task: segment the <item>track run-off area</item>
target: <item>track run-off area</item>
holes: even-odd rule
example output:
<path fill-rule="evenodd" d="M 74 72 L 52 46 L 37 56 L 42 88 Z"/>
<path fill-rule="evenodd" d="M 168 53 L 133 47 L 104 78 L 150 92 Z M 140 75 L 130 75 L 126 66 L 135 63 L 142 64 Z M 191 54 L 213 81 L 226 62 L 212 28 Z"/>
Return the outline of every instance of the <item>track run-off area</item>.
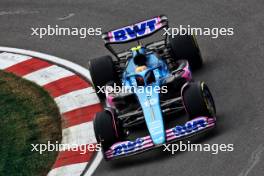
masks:
<path fill-rule="evenodd" d="M 209 36 L 196 36 L 204 61 L 204 67 L 193 74 L 195 80 L 205 81 L 209 87 L 215 100 L 217 112 L 217 133 L 210 137 L 201 139 L 196 143 L 207 144 L 234 144 L 234 152 L 220 152 L 214 155 L 209 152 L 178 152 L 173 155 L 158 149 L 135 156 L 110 162 L 102 161 L 90 166 L 87 161 L 88 156 L 84 156 L 83 164 L 68 170 L 81 174 L 78 170 L 87 169 L 87 165 L 91 167 L 98 166 L 93 175 L 98 176 L 133 176 L 138 175 L 151 176 L 158 175 L 171 176 L 175 175 L 190 176 L 196 175 L 203 176 L 220 176 L 224 175 L 233 176 L 258 176 L 264 174 L 264 153 L 263 149 L 264 123 L 264 90 L 264 76 L 263 72 L 264 64 L 264 44 L 263 40 L 264 32 L 264 16 L 263 12 L 264 2 L 260 0 L 237 0 L 175 1 L 165 0 L 161 1 L 151 0 L 139 1 L 141 2 L 114 0 L 115 1 L 59 0 L 55 1 L 49 0 L 44 1 L 16 0 L 1 0 L 0 5 L 0 46 L 5 46 L 36 51 L 53 55 L 47 62 L 55 64 L 54 55 L 64 59 L 56 63 L 55 70 L 59 67 L 66 70 L 61 77 L 79 73 L 84 81 L 89 80 L 89 73 L 86 68 L 89 59 L 109 54 L 100 36 L 89 36 L 82 38 L 75 36 L 45 36 L 41 38 L 31 35 L 31 28 L 53 26 L 57 25 L 63 27 L 99 27 L 106 31 L 120 27 L 161 14 L 168 16 L 170 27 L 177 27 L 181 25 L 189 25 L 193 27 L 225 27 L 234 29 L 234 36 L 220 36 L 214 39 Z M 61 66 L 67 62 L 75 63 L 76 70 L 69 70 Z M 88 137 L 79 140 L 90 140 L 92 134 L 84 129 L 81 134 Z M 46 58 L 39 55 L 34 56 L 27 53 L 21 54 L 37 58 Z M 73 109 L 64 107 L 65 113 Z M 72 136 L 69 136 L 68 140 L 78 140 Z M 56 173 L 56 168 L 51 170 L 50 174 Z M 8 50 L 0 50 L 4 52 L 15 52 Z M 90 122 L 84 122 L 86 128 Z M 74 126 L 79 125 L 75 125 L 68 128 L 74 130 Z M 89 93 L 90 83 L 87 87 Z"/>

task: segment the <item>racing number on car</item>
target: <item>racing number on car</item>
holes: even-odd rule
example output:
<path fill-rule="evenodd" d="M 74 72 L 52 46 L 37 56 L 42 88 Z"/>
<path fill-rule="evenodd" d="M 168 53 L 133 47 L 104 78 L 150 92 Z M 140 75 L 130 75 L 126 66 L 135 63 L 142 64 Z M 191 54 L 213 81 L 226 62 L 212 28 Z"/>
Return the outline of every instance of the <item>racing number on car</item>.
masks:
<path fill-rule="evenodd" d="M 153 99 L 155 98 L 151 99 L 148 99 L 148 100 L 144 102 L 145 107 L 149 107 L 154 105 L 157 104 L 157 99 Z"/>

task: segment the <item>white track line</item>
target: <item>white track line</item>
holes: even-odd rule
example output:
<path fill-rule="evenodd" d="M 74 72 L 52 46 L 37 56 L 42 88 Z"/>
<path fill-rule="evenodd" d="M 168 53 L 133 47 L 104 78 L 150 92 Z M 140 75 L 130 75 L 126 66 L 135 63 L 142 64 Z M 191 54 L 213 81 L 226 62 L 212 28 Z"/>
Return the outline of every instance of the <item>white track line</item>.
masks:
<path fill-rule="evenodd" d="M 69 61 L 53 56 L 46 54 L 41 53 L 28 50 L 14 48 L 6 47 L 1 47 L 0 45 L 0 51 L 5 52 L 9 52 L 19 54 L 26 55 L 38 58 L 55 63 L 66 67 L 69 68 L 77 73 L 78 73 L 88 80 L 90 80 L 90 83 L 92 83 L 90 73 L 87 69 L 79 65 Z M 52 169 L 49 174 L 49 176 L 50 176 L 57 175 L 55 176 L 61 175 L 65 176 L 69 175 L 78 175 L 80 169 L 82 172 L 88 163 L 79 163 L 72 167 L 71 165 L 67 166 L 59 167 L 61 168 Z M 88 176 L 92 175 L 100 163 L 100 162 L 103 158 L 101 153 L 98 153 L 95 158 L 92 162 L 87 171 L 87 172 L 83 175 Z M 75 172 L 75 174 L 70 173 Z M 98 102 L 96 103 L 99 103 L 99 99 Z"/>
<path fill-rule="evenodd" d="M 0 69 L 5 69 L 11 66 L 16 64 L 27 60 L 33 58 L 28 56 L 16 54 L 3 52 L 4 53 L 0 53 Z"/>
<path fill-rule="evenodd" d="M 264 151 L 264 144 L 260 144 L 255 151 L 252 152 L 254 153 L 252 153 L 250 158 L 249 158 L 247 166 L 243 168 L 242 172 L 237 176 L 248 176 L 249 174 L 254 168 L 261 160 L 261 156 Z"/>
<path fill-rule="evenodd" d="M 81 175 L 84 170 L 85 170 L 85 168 L 88 163 L 89 162 L 85 162 L 83 163 L 73 164 L 65 166 L 60 167 L 53 169 L 49 172 L 48 176 L 77 176 Z M 91 172 L 90 176 L 92 174 Z"/>
<path fill-rule="evenodd" d="M 24 76 L 22 77 L 26 79 L 34 82 L 41 86 L 42 86 L 57 80 L 63 78 L 74 75 L 74 73 L 67 70 L 61 67 L 59 67 L 55 65 L 51 65 L 51 66 L 35 71 Z"/>
<path fill-rule="evenodd" d="M 77 144 L 78 146 L 87 144 L 96 143 L 97 143 L 96 140 L 93 128 L 93 122 L 91 121 L 89 122 L 88 122 L 73 126 L 62 130 L 62 134 L 63 138 L 61 142 L 63 144 Z"/>
<path fill-rule="evenodd" d="M 98 104 L 99 99 L 98 98 L 93 88 L 91 87 L 90 87 L 83 89 L 74 91 L 60 96 L 56 98 L 55 97 L 55 102 L 56 102 L 62 114 L 63 113 L 67 112 L 84 107 L 95 104 Z"/>
<path fill-rule="evenodd" d="M 96 156 L 90 166 L 86 173 L 85 172 L 84 176 L 91 176 L 96 169 L 99 165 L 102 159 L 103 159 L 103 155 L 102 152 L 98 152 L 96 155 Z"/>

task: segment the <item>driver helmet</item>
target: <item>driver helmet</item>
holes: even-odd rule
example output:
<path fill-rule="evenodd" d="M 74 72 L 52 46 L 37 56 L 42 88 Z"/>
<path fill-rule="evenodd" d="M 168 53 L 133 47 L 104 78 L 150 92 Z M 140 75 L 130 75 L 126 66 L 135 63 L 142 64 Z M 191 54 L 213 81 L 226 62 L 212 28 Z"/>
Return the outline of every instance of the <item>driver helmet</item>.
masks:
<path fill-rule="evenodd" d="M 147 69 L 147 56 L 146 58 L 144 47 L 143 49 L 140 45 L 136 47 L 131 49 L 133 54 L 135 67 L 135 72 L 138 73 L 143 71 Z M 138 83 L 140 84 L 144 84 L 144 80 L 143 78 L 139 76 L 140 77 L 136 77 Z"/>

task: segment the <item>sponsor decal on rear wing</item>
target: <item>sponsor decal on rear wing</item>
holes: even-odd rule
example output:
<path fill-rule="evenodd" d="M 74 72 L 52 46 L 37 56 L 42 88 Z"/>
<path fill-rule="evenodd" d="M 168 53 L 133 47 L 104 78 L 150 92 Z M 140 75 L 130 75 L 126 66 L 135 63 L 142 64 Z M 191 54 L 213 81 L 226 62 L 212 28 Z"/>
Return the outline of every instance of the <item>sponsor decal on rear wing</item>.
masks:
<path fill-rule="evenodd" d="M 124 27 L 105 33 L 104 32 L 103 39 L 104 39 L 106 43 L 118 43 L 127 42 L 138 39 L 143 37 L 154 33 L 160 29 L 168 25 L 168 21 L 166 16 L 160 15 L 162 16 L 155 17 L 151 19 L 147 20 L 131 25 Z"/>

